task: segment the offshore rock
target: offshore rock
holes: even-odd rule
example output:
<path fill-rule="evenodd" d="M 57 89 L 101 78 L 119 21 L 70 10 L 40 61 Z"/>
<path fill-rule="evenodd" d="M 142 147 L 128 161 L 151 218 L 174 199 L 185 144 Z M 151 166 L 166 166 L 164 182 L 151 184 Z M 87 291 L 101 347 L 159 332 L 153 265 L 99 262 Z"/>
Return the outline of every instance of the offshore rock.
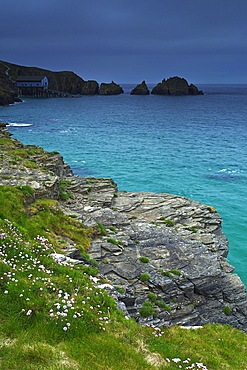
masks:
<path fill-rule="evenodd" d="M 86 226 L 91 226 L 95 231 L 88 254 L 98 261 L 100 273 L 108 280 L 106 287 L 112 286 L 111 293 L 118 298 L 118 307 L 141 324 L 153 324 L 157 326 L 178 324 L 185 326 L 197 326 L 212 323 L 228 324 L 247 333 L 247 296 L 245 287 L 238 276 L 233 273 L 234 268 L 227 262 L 228 242 L 221 228 L 222 220 L 214 208 L 186 198 L 170 194 L 118 191 L 117 186 L 112 179 L 106 179 L 89 177 L 85 178 L 74 176 L 58 153 L 49 153 L 36 146 L 26 146 L 14 139 L 10 139 L 9 148 L 4 145 L 5 140 L 0 140 L 0 184 L 15 186 L 30 185 L 35 191 L 34 197 L 44 197 L 57 199 L 64 214 L 71 215 Z M 65 239 L 63 254 L 75 263 L 85 263 L 77 247 Z M 13 161 L 11 150 L 17 155 L 16 148 L 27 149 L 30 154 L 25 168 L 24 161 Z M 62 181 L 67 184 L 67 191 L 73 196 L 61 201 L 59 186 Z M 0 136 L 6 136 L 6 128 L 4 124 L 0 126 Z M 30 165 L 34 160 L 35 166 Z"/>
<path fill-rule="evenodd" d="M 162 95 L 203 95 L 203 92 L 198 90 L 198 88 L 194 85 L 193 84 L 189 85 L 187 81 L 183 78 L 181 78 L 176 76 L 168 79 L 169 80 L 163 79 L 161 83 L 159 83 L 152 89 L 151 94 Z"/>
<path fill-rule="evenodd" d="M 150 94 L 150 92 L 144 80 L 142 83 L 138 85 L 133 89 L 132 90 L 130 93 L 132 95 L 146 95 Z"/>
<path fill-rule="evenodd" d="M 121 86 L 112 81 L 111 83 L 101 83 L 99 91 L 99 95 L 118 95 L 124 93 L 124 92 Z"/>

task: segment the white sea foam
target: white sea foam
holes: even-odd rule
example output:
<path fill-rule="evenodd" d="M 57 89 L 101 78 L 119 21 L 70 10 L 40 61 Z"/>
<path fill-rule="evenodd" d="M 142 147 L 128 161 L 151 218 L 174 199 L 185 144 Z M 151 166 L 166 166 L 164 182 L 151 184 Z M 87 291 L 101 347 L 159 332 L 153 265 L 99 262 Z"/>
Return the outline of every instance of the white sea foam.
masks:
<path fill-rule="evenodd" d="M 234 170 L 225 168 L 218 171 L 220 173 L 225 173 L 230 174 L 239 173 L 242 171 L 239 169 L 232 169 Z"/>
<path fill-rule="evenodd" d="M 9 126 L 16 127 L 25 127 L 30 126 L 33 124 L 22 123 L 24 124 L 20 123 L 17 123 L 14 122 L 6 124 Z"/>

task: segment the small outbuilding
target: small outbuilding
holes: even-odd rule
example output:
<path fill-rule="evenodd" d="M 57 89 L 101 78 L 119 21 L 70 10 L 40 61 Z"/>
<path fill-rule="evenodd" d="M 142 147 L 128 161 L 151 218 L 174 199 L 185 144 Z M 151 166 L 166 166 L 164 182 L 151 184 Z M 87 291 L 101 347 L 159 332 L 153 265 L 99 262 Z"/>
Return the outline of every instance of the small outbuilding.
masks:
<path fill-rule="evenodd" d="M 48 78 L 45 76 L 19 76 L 16 80 L 16 84 L 18 88 L 19 92 L 19 96 L 24 96 L 41 97 L 46 96 L 48 89 Z"/>

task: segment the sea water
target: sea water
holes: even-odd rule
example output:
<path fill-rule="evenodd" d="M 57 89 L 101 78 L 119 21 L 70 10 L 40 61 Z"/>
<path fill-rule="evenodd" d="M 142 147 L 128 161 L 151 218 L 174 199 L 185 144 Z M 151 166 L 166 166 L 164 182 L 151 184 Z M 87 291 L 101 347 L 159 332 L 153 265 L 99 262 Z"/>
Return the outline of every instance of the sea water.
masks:
<path fill-rule="evenodd" d="M 183 196 L 215 207 L 223 219 L 223 229 L 229 241 L 230 251 L 228 256 L 229 262 L 235 266 L 235 270 L 247 287 L 247 211 L 246 207 L 247 191 L 246 181 L 247 177 L 246 161 L 247 157 L 247 85 L 206 85 L 198 86 L 206 94 L 199 96 L 136 96 L 128 94 L 133 86 L 122 85 L 126 93 L 115 96 L 84 96 L 76 98 L 25 99 L 24 103 L 19 103 L 12 106 L 0 108 L 0 120 L 10 124 L 9 129 L 17 139 L 26 144 L 35 144 L 43 147 L 49 151 L 59 151 L 75 173 L 81 176 L 112 177 L 118 185 L 119 190 L 136 191 L 166 192 Z"/>

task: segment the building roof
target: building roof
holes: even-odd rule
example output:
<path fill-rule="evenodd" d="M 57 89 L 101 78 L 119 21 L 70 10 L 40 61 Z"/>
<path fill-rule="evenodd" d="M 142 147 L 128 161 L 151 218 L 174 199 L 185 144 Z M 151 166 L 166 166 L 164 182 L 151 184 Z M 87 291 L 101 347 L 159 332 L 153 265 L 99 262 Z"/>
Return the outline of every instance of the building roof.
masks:
<path fill-rule="evenodd" d="M 15 80 L 18 82 L 41 82 L 45 76 L 20 76 Z"/>

